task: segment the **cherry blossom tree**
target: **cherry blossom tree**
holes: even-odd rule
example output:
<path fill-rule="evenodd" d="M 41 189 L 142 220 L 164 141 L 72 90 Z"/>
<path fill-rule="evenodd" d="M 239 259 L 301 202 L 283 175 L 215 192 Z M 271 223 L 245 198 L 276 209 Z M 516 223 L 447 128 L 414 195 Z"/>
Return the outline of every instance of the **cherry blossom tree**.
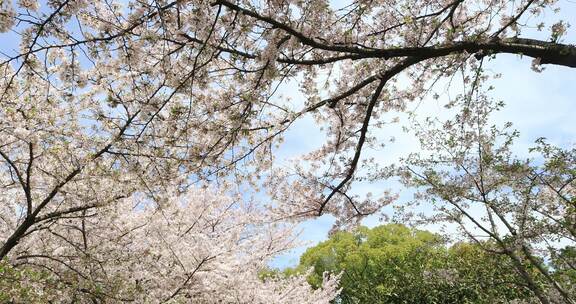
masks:
<path fill-rule="evenodd" d="M 450 106 L 459 109 L 454 117 L 444 121 L 428 117 L 423 124 L 415 121 L 413 125 L 425 151 L 407 156 L 401 166 L 393 166 L 406 184 L 420 189 L 412 203 L 404 206 L 405 218 L 412 218 L 411 211 L 416 209 L 415 205 L 423 203 L 434 207 L 435 212 L 416 214 L 416 219 L 429 223 L 447 222 L 455 224 L 465 236 L 493 254 L 508 257 L 529 289 L 541 303 L 575 303 L 576 297 L 571 280 L 559 281 L 551 268 L 543 261 L 559 255 L 563 244 L 576 242 L 574 226 L 576 215 L 574 189 L 576 178 L 574 167 L 575 148 L 563 149 L 550 145 L 542 138 L 538 139 L 536 147 L 531 149 L 539 158 L 521 159 L 512 153 L 513 144 L 518 134 L 510 122 L 502 126 L 491 124 L 490 116 L 505 105 L 478 93 L 475 83 L 484 76 L 479 65 L 476 79 L 472 81 L 470 90 L 455 97 Z M 546 283 L 538 283 L 539 278 L 544 278 Z"/>
<path fill-rule="evenodd" d="M 337 293 L 336 277 L 326 278 L 323 288 L 312 290 L 303 276 L 280 280 L 276 279 L 260 280 L 258 274 L 272 256 L 293 246 L 293 235 L 288 227 L 269 222 L 266 212 L 257 207 L 208 190 L 195 189 L 188 192 L 183 196 L 171 198 L 164 208 L 143 205 L 135 211 L 133 207 L 141 202 L 136 199 L 88 211 L 79 216 L 47 220 L 36 226 L 36 231 L 18 245 L 12 266 L 18 268 L 38 268 L 44 275 L 29 285 L 43 295 L 42 301 L 58 301 L 63 303 L 92 302 L 179 303 L 185 302 L 202 303 L 328 303 Z M 21 298 L 18 303 L 27 301 Z"/>
<path fill-rule="evenodd" d="M 410 101 L 424 99 L 439 79 L 449 78 L 459 71 L 473 75 L 479 62 L 505 53 L 533 58 L 532 68 L 538 72 L 546 63 L 576 68 L 576 47 L 563 41 L 569 23 L 552 16 L 544 20 L 542 15 L 556 12 L 558 3 L 552 0 L 490 1 L 438 0 L 398 1 L 352 1 L 343 7 L 334 7 L 327 1 L 180 1 L 147 1 L 21 0 L 0 3 L 0 31 L 18 45 L 4 49 L 0 63 L 0 157 L 1 259 L 33 263 L 44 255 L 55 265 L 65 263 L 78 270 L 74 285 L 81 285 L 91 264 L 87 260 L 81 271 L 60 258 L 55 244 L 70 247 L 46 230 L 51 224 L 62 229 L 68 219 L 79 231 L 106 240 L 135 224 L 113 224 L 117 217 L 144 221 L 174 243 L 173 229 L 181 225 L 176 214 L 161 225 L 162 213 L 174 212 L 179 198 L 205 182 L 233 196 L 246 188 L 267 190 L 272 200 L 263 206 L 269 221 L 294 220 L 329 213 L 338 216 L 340 225 L 351 225 L 394 200 L 395 196 L 387 192 L 377 197 L 352 195 L 348 192 L 355 181 L 389 178 L 390 172 L 379 168 L 361 152 L 381 144 L 374 132 L 391 123 L 383 114 L 392 111 L 404 111 Z M 275 166 L 275 149 L 291 124 L 310 114 L 327 134 L 322 147 L 302 157 L 290 170 Z M 180 282 L 212 254 L 183 261 L 179 271 L 159 293 L 175 291 Z M 290 81 L 298 81 L 306 100 L 298 102 L 277 96 L 278 89 Z M 241 256 L 242 246 L 224 236 L 220 241 Z M 560 182 L 544 175 L 540 177 L 559 191 Z M 374 169 L 365 177 L 357 171 L 361 165 Z M 124 245 L 110 242 L 111 252 L 121 251 Z M 187 282 L 182 294 L 197 295 Z M 248 218 L 232 217 L 240 226 Z M 246 256 L 266 255 L 264 250 Z M 81 258 L 81 246 L 73 255 Z M 117 291 L 120 297 L 129 291 Z"/>

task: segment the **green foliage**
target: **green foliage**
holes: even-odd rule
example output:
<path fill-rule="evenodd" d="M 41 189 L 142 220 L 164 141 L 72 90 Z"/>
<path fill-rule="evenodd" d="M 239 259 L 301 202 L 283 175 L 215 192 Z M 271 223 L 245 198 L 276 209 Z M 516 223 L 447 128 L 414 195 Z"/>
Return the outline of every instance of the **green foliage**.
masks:
<path fill-rule="evenodd" d="M 469 303 L 490 303 L 507 302 L 514 299 L 526 299 L 532 297 L 531 292 L 523 287 L 525 283 L 522 278 L 518 276 L 510 260 L 506 255 L 500 254 L 490 253 L 476 244 L 464 243 L 457 243 L 448 249 L 448 255 L 446 261 L 446 267 L 453 270 L 457 275 L 456 284 L 453 285 L 459 294 Z M 526 265 L 526 269 L 530 271 L 536 277 L 538 277 L 536 270 L 532 267 Z M 481 245 L 490 248 L 492 244 L 486 243 Z"/>
<path fill-rule="evenodd" d="M 0 303 L 46 303 L 55 297 L 51 292 L 52 285 L 57 283 L 53 280 L 51 280 L 47 272 L 40 271 L 25 267 L 14 267 L 4 260 L 0 262 Z"/>
<path fill-rule="evenodd" d="M 110 276 L 108 285 L 102 284 L 102 280 L 97 278 L 93 278 L 86 280 L 81 280 L 74 271 L 62 272 L 55 276 L 54 272 L 50 271 L 48 265 L 32 264 L 22 264 L 15 267 L 5 260 L 0 262 L 0 303 L 23 304 L 29 304 L 60 303 L 63 290 L 67 290 L 68 295 L 72 295 L 72 303 L 84 303 L 81 299 L 90 299 L 92 303 L 108 303 L 107 300 L 112 300 L 113 304 L 123 299 L 128 301 L 132 298 L 125 296 L 143 292 L 142 288 L 126 289 L 125 293 L 121 293 L 121 287 L 125 287 L 126 282 L 119 278 Z"/>
<path fill-rule="evenodd" d="M 554 274 L 557 279 L 562 282 L 570 282 L 573 284 L 576 280 L 576 247 L 572 246 L 568 246 L 558 251 L 556 255 L 552 258 L 552 266 L 554 270 Z"/>
<path fill-rule="evenodd" d="M 520 285 L 521 280 L 516 276 L 513 268 L 506 256 L 488 253 L 477 245 L 459 243 L 449 248 L 439 236 L 426 231 L 412 229 L 398 224 L 390 224 L 369 229 L 363 226 L 353 232 L 338 232 L 328 240 L 306 251 L 301 257 L 299 267 L 284 271 L 285 276 L 297 272 L 303 272 L 312 267 L 313 271 L 308 278 L 309 283 L 316 288 L 320 286 L 323 272 L 342 273 L 341 282 L 342 292 L 336 303 L 496 303 L 529 297 L 529 292 Z"/>

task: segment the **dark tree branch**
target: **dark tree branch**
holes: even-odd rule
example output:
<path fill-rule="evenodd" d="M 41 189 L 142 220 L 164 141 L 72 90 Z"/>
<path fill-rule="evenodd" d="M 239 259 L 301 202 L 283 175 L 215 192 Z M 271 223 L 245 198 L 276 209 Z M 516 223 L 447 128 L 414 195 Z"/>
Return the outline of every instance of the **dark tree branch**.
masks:
<path fill-rule="evenodd" d="M 380 82 L 371 99 L 366 110 L 366 114 L 360 131 L 360 136 L 355 149 L 355 153 L 349 167 L 348 172 L 344 179 L 334 188 L 319 207 L 318 214 L 322 215 L 324 208 L 335 194 L 341 191 L 344 186 L 351 180 L 356 170 L 366 138 L 372 113 L 380 95 L 387 81 L 414 64 L 420 62 L 423 58 L 413 57 L 404 60 L 383 73 L 379 76 Z"/>
<path fill-rule="evenodd" d="M 317 49 L 334 52 L 355 54 L 363 58 L 378 58 L 387 59 L 399 57 L 422 57 L 431 58 L 442 57 L 457 53 L 467 52 L 472 53 L 493 54 L 504 53 L 517 54 L 540 59 L 541 64 L 553 64 L 576 68 L 576 46 L 525 38 L 505 38 L 501 39 L 493 38 L 488 40 L 479 38 L 471 41 L 463 41 L 425 47 L 404 47 L 377 49 L 371 48 L 363 48 L 356 46 L 330 43 L 309 37 L 290 26 L 270 17 L 264 16 L 256 12 L 239 6 L 226 0 L 217 0 L 213 5 L 222 5 L 280 29 L 297 38 L 303 44 Z"/>
<path fill-rule="evenodd" d="M 28 214 L 24 220 L 6 240 L 0 249 L 0 261 L 17 245 L 20 240 L 26 233 L 29 228 L 36 223 L 36 219 L 38 215 L 52 200 L 60 192 L 61 188 L 65 186 L 75 178 L 79 174 L 83 171 L 87 163 L 91 162 L 97 159 L 109 150 L 124 134 L 135 118 L 140 113 L 137 112 L 131 116 L 120 130 L 118 134 L 105 146 L 96 153 L 87 159 L 85 163 L 77 167 L 72 172 L 68 173 L 64 179 L 58 183 L 30 214 Z"/>

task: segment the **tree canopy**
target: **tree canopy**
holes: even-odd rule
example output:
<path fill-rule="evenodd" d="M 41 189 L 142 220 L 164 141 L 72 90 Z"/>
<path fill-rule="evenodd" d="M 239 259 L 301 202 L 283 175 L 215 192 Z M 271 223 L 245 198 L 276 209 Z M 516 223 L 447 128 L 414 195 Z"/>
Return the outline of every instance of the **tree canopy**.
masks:
<path fill-rule="evenodd" d="M 283 280 L 260 281 L 257 275 L 271 257 L 296 245 L 291 226 L 301 220 L 332 213 L 338 220 L 334 229 L 348 229 L 398 199 L 391 189 L 375 195 L 356 195 L 352 190 L 359 182 L 401 179 L 404 185 L 419 190 L 416 201 L 428 203 L 435 212 L 418 220 L 456 224 L 463 237 L 507 258 L 533 296 L 544 304 L 557 300 L 574 303 L 574 287 L 542 265 L 542 259 L 555 259 L 557 267 L 571 267 L 569 251 L 560 253 L 558 243 L 575 243 L 575 149 L 554 146 L 541 139 L 534 149 L 544 161 L 519 159 L 510 150 L 517 133 L 508 126 L 492 126 L 489 116 L 504 105 L 490 98 L 488 80 L 504 72 L 485 69 L 485 63 L 507 53 L 530 59 L 535 74 L 546 65 L 563 66 L 569 74 L 576 65 L 576 47 L 566 37 L 570 22 L 559 17 L 559 0 L 427 0 L 405 1 L 250 0 L 49 0 L 0 1 L 0 245 L 3 280 L 20 280 L 21 290 L 43 293 L 43 286 L 54 286 L 59 302 L 161 302 L 212 301 L 252 303 L 326 303 L 337 294 L 336 277 L 325 277 L 322 289 L 311 290 L 302 276 Z M 384 144 L 377 132 L 397 122 L 384 114 L 407 111 L 410 102 L 438 98 L 454 115 L 444 121 L 434 116 L 423 124 L 411 124 L 426 153 L 406 154 L 396 165 L 384 167 L 365 153 Z M 321 144 L 289 165 L 279 165 L 276 157 L 287 129 L 307 116 L 324 132 Z M 304 100 L 294 100 L 278 93 L 292 82 L 298 85 Z M 453 81 L 459 74 L 458 94 L 443 91 L 437 83 Z M 6 281 L 1 281 L 2 291 L 18 302 Z M 26 275 L 30 280 L 11 279 Z"/>
<path fill-rule="evenodd" d="M 321 287 L 324 272 L 342 273 L 340 283 L 342 290 L 335 303 L 508 303 L 514 300 L 518 302 L 530 299 L 531 294 L 509 260 L 505 256 L 487 253 L 481 246 L 469 243 L 457 243 L 449 247 L 439 235 L 425 231 L 412 229 L 399 224 L 389 224 L 370 229 L 363 226 L 352 232 L 338 232 L 325 241 L 307 250 L 301 257 L 298 267 L 282 272 L 287 275 L 302 272 L 313 266 L 314 272 L 307 277 L 312 286 Z"/>

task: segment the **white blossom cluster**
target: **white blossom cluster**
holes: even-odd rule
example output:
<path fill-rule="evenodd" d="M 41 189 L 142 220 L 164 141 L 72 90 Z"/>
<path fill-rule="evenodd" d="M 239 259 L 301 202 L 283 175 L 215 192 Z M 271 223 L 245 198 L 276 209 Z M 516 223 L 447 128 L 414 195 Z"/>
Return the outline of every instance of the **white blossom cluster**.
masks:
<path fill-rule="evenodd" d="M 350 227 L 394 201 L 397 196 L 386 188 L 374 194 L 355 195 L 352 190 L 357 183 L 382 181 L 398 175 L 383 167 L 366 151 L 379 151 L 390 142 L 377 136 L 386 126 L 399 122 L 387 114 L 407 111 L 409 103 L 427 98 L 437 82 L 463 78 L 463 84 L 479 87 L 486 78 L 471 82 L 480 63 L 502 53 L 532 57 L 536 71 L 548 63 L 576 68 L 576 47 L 563 42 L 570 25 L 564 19 L 545 25 L 542 16 L 557 11 L 558 1 L 538 0 L 505 1 L 479 0 L 354 1 L 343 7 L 335 7 L 335 1 L 319 0 L 254 1 L 242 0 L 94 0 L 9 1 L 0 1 L 0 34 L 12 43 L 1 48 L 0 65 L 0 259 L 18 265 L 55 272 L 57 290 L 76 290 L 67 295 L 93 297 L 119 301 L 124 297 L 153 302 L 172 297 L 209 302 L 220 300 L 224 302 L 324 303 L 335 294 L 335 281 L 331 277 L 323 290 L 310 291 L 302 278 L 261 282 L 256 274 L 268 257 L 291 246 L 289 233 L 269 223 L 295 222 L 328 213 L 338 217 L 337 228 Z M 292 165 L 278 164 L 276 156 L 284 134 L 296 121 L 311 116 L 324 136 L 318 148 L 299 156 Z M 266 193 L 269 200 L 249 208 L 237 202 L 227 211 L 222 193 L 243 198 Z M 305 100 L 296 101 L 278 97 L 279 89 L 291 81 L 297 82 Z M 521 30 L 529 28 L 550 29 L 550 39 L 541 40 Z M 213 197 L 195 188 L 208 184 L 220 193 Z M 462 146 L 471 146 L 475 137 L 463 137 Z"/>
<path fill-rule="evenodd" d="M 294 246 L 292 231 L 285 225 L 269 224 L 270 218 L 260 208 L 238 202 L 227 196 L 210 190 L 192 189 L 184 195 L 170 198 L 163 207 L 148 205 L 134 198 L 84 213 L 82 217 L 71 217 L 42 223 L 34 234 L 23 241 L 15 251 L 13 263 L 19 266 L 40 265 L 49 270 L 47 281 L 54 276 L 61 280 L 57 288 L 47 285 L 46 281 L 35 282 L 32 286 L 37 293 L 47 294 L 46 301 L 65 303 L 79 299 L 113 302 L 121 300 L 143 303 L 329 303 L 338 293 L 337 277 L 326 277 L 323 287 L 314 291 L 306 281 L 305 276 L 261 279 L 259 273 L 266 268 L 271 257 Z"/>

